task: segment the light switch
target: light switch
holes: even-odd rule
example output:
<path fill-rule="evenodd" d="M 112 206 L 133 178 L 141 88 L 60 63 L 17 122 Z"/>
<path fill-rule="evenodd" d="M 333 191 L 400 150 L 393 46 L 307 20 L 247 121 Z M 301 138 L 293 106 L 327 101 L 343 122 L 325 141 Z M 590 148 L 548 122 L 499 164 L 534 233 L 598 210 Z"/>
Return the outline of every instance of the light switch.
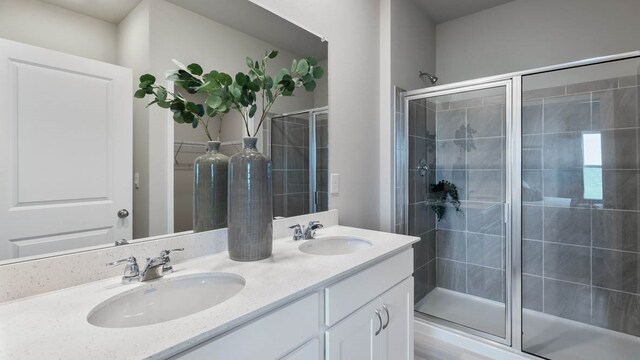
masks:
<path fill-rule="evenodd" d="M 340 190 L 339 191 L 340 185 L 340 175 L 338 174 L 333 173 L 331 174 L 330 189 L 330 193 L 333 194 L 338 194 Z"/>

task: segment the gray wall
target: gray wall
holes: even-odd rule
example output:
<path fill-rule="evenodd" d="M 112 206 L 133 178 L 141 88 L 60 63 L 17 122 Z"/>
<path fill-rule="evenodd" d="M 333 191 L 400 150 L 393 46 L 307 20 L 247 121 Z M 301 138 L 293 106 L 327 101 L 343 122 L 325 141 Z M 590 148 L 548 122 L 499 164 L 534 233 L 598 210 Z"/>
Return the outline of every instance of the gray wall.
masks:
<path fill-rule="evenodd" d="M 523 299 L 526 308 L 634 335 L 640 336 L 640 234 L 638 226 L 640 216 L 639 193 L 640 175 L 637 108 L 638 100 L 637 75 L 622 78 L 528 91 L 528 84 L 537 80 L 524 77 L 523 128 Z M 594 178 L 583 174 L 583 133 L 600 134 L 601 140 L 602 177 Z M 585 188 L 590 180 L 601 181 L 602 197 L 585 196 Z"/>
<path fill-rule="evenodd" d="M 521 70 L 599 56 L 631 51 L 640 49 L 640 2 L 636 0 L 518 0 L 438 25 L 437 29 L 436 64 L 441 83 L 446 83 Z"/>

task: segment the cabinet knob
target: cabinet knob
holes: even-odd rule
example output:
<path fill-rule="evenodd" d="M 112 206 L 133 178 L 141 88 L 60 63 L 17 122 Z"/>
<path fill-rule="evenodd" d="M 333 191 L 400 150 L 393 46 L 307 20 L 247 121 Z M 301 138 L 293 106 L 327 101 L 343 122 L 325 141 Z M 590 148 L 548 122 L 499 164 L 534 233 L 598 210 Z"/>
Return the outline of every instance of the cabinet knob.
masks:
<path fill-rule="evenodd" d="M 382 318 L 379 310 L 377 308 L 375 311 L 376 316 L 377 315 L 379 322 L 379 327 L 377 331 L 375 332 L 375 336 L 379 335 L 382 330 Z"/>
<path fill-rule="evenodd" d="M 384 303 L 382 306 L 385 312 L 386 312 L 387 320 L 385 324 L 382 327 L 383 330 L 387 328 L 389 324 L 390 320 L 390 314 L 388 309 L 386 305 Z"/>

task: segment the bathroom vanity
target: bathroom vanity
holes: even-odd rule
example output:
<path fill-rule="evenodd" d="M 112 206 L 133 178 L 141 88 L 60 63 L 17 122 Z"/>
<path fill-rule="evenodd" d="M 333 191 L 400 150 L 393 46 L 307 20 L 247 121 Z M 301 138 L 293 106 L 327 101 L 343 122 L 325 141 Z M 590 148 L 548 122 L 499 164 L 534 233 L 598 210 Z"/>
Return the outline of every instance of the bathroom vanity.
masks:
<path fill-rule="evenodd" d="M 231 261 L 225 251 L 173 264 L 174 272 L 154 281 L 122 285 L 120 276 L 15 300 L 0 304 L 0 332 L 3 343 L 0 347 L 0 358 L 9 359 L 277 359 L 413 359 L 413 244 L 418 238 L 333 225 L 317 231 L 317 239 L 295 241 L 289 236 L 275 240 L 273 256 L 266 260 L 248 263 Z M 191 307 L 203 306 L 199 299 L 222 296 L 218 303 L 190 314 Z M 233 292 L 225 299 L 227 290 Z"/>

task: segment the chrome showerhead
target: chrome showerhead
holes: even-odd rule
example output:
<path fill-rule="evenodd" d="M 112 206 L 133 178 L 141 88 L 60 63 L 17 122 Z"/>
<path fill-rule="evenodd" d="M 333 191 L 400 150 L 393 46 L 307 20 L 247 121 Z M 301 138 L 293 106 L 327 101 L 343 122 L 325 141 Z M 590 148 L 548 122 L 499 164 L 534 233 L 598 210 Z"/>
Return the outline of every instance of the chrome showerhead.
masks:
<path fill-rule="evenodd" d="M 419 71 L 419 76 L 421 79 L 426 76 L 430 81 L 433 85 L 434 84 L 438 81 L 438 77 L 434 76 L 429 73 L 421 71 Z"/>

